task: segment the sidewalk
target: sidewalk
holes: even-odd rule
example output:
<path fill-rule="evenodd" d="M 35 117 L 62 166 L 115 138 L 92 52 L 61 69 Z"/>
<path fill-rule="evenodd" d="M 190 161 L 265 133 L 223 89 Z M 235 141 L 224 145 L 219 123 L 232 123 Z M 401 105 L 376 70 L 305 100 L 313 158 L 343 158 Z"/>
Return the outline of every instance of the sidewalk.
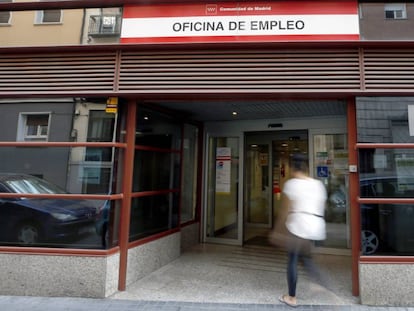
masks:
<path fill-rule="evenodd" d="M 280 304 L 242 304 L 220 303 L 203 303 L 181 302 L 152 301 L 130 300 L 108 299 L 64 298 L 25 297 L 0 296 L 0 310 L 9 311 L 109 311 L 200 311 L 257 311 L 282 310 L 315 311 L 412 311 L 414 308 L 380 307 L 374 307 L 355 305 L 340 306 L 338 305 L 304 305 L 293 308 Z"/>
<path fill-rule="evenodd" d="M 206 244 L 201 244 L 186 252 L 176 260 L 127 287 L 126 291 L 116 293 L 112 296 L 104 299 L 0 296 L 0 311 L 130 311 L 134 310 L 153 311 L 234 311 L 289 310 L 318 311 L 414 311 L 414 307 L 373 307 L 360 305 L 358 297 L 353 297 L 351 293 L 350 256 L 315 255 L 315 260 L 323 269 L 329 278 L 329 288 L 322 287 L 308 279 L 302 268 L 299 269 L 298 292 L 298 308 L 293 308 L 279 302 L 277 297 L 286 292 L 286 255 L 273 248 L 256 246 L 229 246 Z"/>

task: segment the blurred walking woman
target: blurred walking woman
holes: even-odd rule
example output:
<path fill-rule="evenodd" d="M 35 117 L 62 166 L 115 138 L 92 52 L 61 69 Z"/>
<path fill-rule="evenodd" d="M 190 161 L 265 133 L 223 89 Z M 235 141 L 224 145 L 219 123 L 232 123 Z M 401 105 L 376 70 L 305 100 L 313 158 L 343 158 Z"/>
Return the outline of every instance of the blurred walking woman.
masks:
<path fill-rule="evenodd" d="M 283 201 L 287 210 L 286 221 L 286 227 L 290 236 L 289 245 L 287 245 L 288 257 L 287 277 L 288 287 L 288 295 L 283 295 L 279 297 L 280 301 L 290 306 L 297 307 L 296 293 L 297 275 L 297 269 L 298 259 L 302 260 L 305 268 L 311 277 L 315 278 L 324 285 L 320 271 L 314 263 L 311 257 L 311 253 L 312 241 L 319 240 L 324 240 L 326 237 L 326 226 L 324 218 L 324 213 L 327 196 L 325 188 L 321 181 L 312 178 L 308 176 L 308 167 L 306 158 L 299 156 L 294 156 L 291 168 L 291 174 L 292 178 L 287 181 L 283 188 Z"/>

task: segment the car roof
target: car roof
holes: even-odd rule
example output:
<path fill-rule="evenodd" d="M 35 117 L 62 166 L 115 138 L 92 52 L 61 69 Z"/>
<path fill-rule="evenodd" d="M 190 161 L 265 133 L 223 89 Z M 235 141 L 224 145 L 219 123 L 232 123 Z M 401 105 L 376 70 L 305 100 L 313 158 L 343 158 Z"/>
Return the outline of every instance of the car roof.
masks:
<path fill-rule="evenodd" d="M 0 181 L 18 180 L 24 178 L 36 178 L 35 176 L 27 174 L 19 173 L 6 173 L 0 172 Z"/>

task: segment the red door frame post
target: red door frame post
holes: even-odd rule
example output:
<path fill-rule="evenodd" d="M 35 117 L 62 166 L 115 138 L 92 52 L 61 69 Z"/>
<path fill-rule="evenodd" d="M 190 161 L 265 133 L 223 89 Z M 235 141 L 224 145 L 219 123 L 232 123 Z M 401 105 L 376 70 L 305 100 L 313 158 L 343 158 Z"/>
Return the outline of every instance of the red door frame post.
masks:
<path fill-rule="evenodd" d="M 123 169 L 122 186 L 123 198 L 121 206 L 120 220 L 119 239 L 120 255 L 119 270 L 118 289 L 121 291 L 125 291 L 126 287 L 127 269 L 128 249 L 131 206 L 133 175 L 133 167 L 135 147 L 136 110 L 136 104 L 134 100 L 129 99 L 127 105 L 126 134 L 125 140 L 126 146 L 124 157 Z"/>
<path fill-rule="evenodd" d="M 350 209 L 351 246 L 352 260 L 352 294 L 355 296 L 359 296 L 359 262 L 361 238 L 360 213 L 358 201 L 357 201 L 359 194 L 359 177 L 358 172 L 351 172 L 349 175 L 349 187 Z M 355 98 L 347 100 L 347 116 L 348 138 L 348 143 L 349 165 L 352 166 L 358 167 L 358 158 L 356 145 L 357 141 L 356 105 Z"/>

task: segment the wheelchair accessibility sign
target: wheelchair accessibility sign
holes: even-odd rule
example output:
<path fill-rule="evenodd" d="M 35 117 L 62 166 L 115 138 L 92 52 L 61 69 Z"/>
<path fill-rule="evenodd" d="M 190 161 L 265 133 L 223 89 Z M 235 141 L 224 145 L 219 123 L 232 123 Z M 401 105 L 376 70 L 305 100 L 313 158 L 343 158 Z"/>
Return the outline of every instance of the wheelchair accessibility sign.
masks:
<path fill-rule="evenodd" d="M 324 178 L 330 177 L 329 176 L 329 171 L 328 166 L 317 166 L 317 177 Z"/>

